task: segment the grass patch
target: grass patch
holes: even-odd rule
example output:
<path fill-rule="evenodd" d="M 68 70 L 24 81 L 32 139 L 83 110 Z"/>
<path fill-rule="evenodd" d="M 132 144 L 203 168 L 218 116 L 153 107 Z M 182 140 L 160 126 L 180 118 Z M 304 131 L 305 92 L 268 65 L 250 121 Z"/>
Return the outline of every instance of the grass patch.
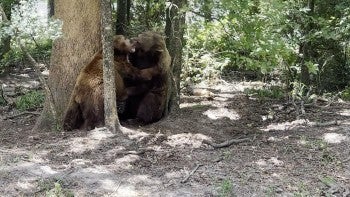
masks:
<path fill-rule="evenodd" d="M 219 189 L 219 196 L 222 197 L 229 197 L 236 196 L 233 193 L 233 185 L 231 180 L 227 179 L 225 180 L 220 184 Z"/>
<path fill-rule="evenodd" d="M 22 96 L 18 97 L 15 103 L 16 108 L 21 111 L 32 110 L 36 109 L 43 106 L 44 98 L 45 100 L 45 95 L 40 91 L 31 91 L 26 94 Z"/>
<path fill-rule="evenodd" d="M 249 96 L 256 97 L 260 99 L 270 98 L 275 99 L 280 99 L 284 97 L 285 95 L 284 91 L 281 87 L 277 86 L 271 86 L 271 87 L 260 89 L 252 89 L 248 88 L 244 89 L 244 93 L 248 95 Z"/>
<path fill-rule="evenodd" d="M 42 180 L 38 182 L 39 191 L 40 191 L 46 194 L 43 196 L 50 197 L 74 197 L 74 196 L 73 192 L 69 190 L 62 187 L 64 181 L 57 179 L 53 180 Z"/>

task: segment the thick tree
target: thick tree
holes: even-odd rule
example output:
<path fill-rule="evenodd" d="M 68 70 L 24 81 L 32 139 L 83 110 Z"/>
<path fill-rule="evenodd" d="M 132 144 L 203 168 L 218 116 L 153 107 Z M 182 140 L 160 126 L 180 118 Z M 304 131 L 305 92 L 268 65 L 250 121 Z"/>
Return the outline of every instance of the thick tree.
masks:
<path fill-rule="evenodd" d="M 52 93 L 52 97 L 56 108 L 59 122 L 55 124 L 52 120 L 52 116 L 50 113 L 49 105 L 47 101 L 45 102 L 43 112 L 38 120 L 34 129 L 47 130 L 52 128 L 52 126 L 59 127 L 71 93 L 75 84 L 76 78 L 79 73 L 80 69 L 88 63 L 93 55 L 101 47 L 101 32 L 100 26 L 101 22 L 100 15 L 100 1 L 90 0 L 77 0 L 73 1 L 69 0 L 54 1 L 55 13 L 55 17 L 63 21 L 63 36 L 55 41 L 53 45 L 49 78 L 48 83 Z"/>

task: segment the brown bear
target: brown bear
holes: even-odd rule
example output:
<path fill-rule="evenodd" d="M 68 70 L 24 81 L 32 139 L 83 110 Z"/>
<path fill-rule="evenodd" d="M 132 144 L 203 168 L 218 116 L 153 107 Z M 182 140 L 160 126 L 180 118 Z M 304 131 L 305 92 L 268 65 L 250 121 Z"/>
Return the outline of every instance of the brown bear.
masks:
<path fill-rule="evenodd" d="M 126 100 L 125 112 L 119 115 L 122 120 L 131 119 L 136 119 L 146 124 L 160 120 L 163 116 L 165 110 L 167 99 L 167 95 L 169 84 L 171 58 L 167 49 L 164 38 L 160 34 L 153 32 L 145 32 L 132 39 L 136 48 L 134 53 L 130 54 L 130 62 L 136 67 L 140 69 L 149 69 L 153 68 L 157 71 L 152 73 L 152 79 L 148 81 L 141 81 L 137 79 L 124 78 L 124 82 L 129 96 Z"/>
<path fill-rule="evenodd" d="M 74 89 L 72 93 L 68 107 L 64 117 L 63 128 L 66 130 L 81 129 L 93 129 L 93 128 L 104 124 L 104 110 L 103 87 L 103 63 L 102 50 L 101 50 L 95 54 L 91 62 L 83 68 L 78 76 Z M 135 51 L 135 45 L 131 44 L 130 41 L 121 35 L 114 36 L 114 64 L 116 72 L 115 76 L 115 80 L 117 101 L 124 101 L 128 96 L 124 84 L 123 78 L 126 77 L 139 81 L 151 79 L 153 75 L 159 72 L 157 68 L 150 68 L 141 70 L 133 66 L 129 61 L 129 55 Z M 128 92 L 132 95 L 132 90 Z"/>

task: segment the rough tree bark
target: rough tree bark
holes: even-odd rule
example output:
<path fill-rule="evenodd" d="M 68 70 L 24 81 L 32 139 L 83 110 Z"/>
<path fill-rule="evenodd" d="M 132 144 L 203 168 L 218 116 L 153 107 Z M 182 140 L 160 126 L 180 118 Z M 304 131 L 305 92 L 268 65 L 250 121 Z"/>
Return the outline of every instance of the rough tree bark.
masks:
<path fill-rule="evenodd" d="M 172 81 L 168 84 L 172 84 L 168 91 L 168 95 L 171 97 L 167 100 L 170 101 L 168 102 L 165 115 L 170 111 L 179 109 L 180 81 L 180 76 L 183 62 L 182 60 L 183 38 L 185 27 L 185 13 L 183 9 L 187 4 L 187 0 L 170 0 L 171 5 L 166 9 L 166 23 L 165 32 L 167 37 L 166 41 L 167 47 L 172 58 L 172 62 L 171 67 L 173 73 L 170 79 L 168 79 Z"/>
<path fill-rule="evenodd" d="M 81 68 L 91 61 L 91 57 L 101 47 L 100 14 L 100 1 L 92 0 L 60 0 L 55 2 L 55 17 L 63 21 L 63 36 L 55 41 L 53 45 L 49 78 L 48 82 L 57 112 L 58 119 L 61 123 L 64 112 L 66 108 L 78 74 Z M 43 130 L 48 130 L 60 128 L 61 125 L 55 125 L 54 126 L 48 103 L 46 100 L 43 111 L 36 124 L 34 129 Z"/>
<path fill-rule="evenodd" d="M 115 80 L 115 76 L 114 57 L 112 41 L 113 37 L 111 2 L 110 0 L 101 0 L 101 23 L 102 37 L 103 59 L 103 72 L 104 94 L 104 100 L 105 122 L 106 127 L 112 132 L 116 133 L 114 132 L 120 131 L 120 124 L 117 113 L 116 94 Z"/>
<path fill-rule="evenodd" d="M 127 1 L 123 0 L 118 0 L 117 3 L 117 15 L 116 30 L 116 34 L 126 35 L 126 28 L 128 24 L 128 10 L 127 12 L 128 6 Z"/>

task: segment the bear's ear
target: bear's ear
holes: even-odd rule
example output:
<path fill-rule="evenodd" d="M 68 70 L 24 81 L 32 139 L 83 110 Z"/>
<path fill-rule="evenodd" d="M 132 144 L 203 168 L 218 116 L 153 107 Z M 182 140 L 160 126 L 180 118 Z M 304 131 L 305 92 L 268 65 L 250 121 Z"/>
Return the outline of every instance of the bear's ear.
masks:
<path fill-rule="evenodd" d="M 156 45 L 152 46 L 150 50 L 156 53 L 160 53 L 164 52 L 164 48 L 160 45 Z"/>

